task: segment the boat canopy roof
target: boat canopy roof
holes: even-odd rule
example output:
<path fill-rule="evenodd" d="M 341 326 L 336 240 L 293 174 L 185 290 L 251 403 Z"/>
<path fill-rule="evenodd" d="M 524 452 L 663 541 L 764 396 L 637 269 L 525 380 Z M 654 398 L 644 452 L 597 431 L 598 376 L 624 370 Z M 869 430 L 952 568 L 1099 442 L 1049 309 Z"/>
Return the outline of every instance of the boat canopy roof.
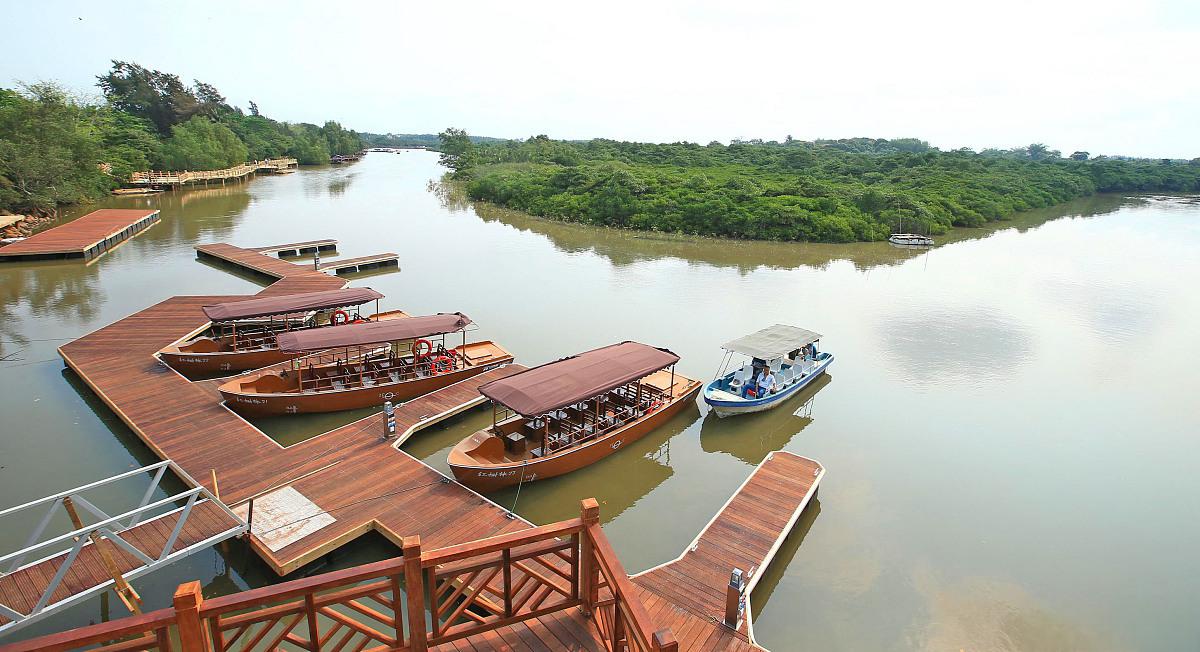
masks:
<path fill-rule="evenodd" d="M 450 313 L 373 322 L 345 324 L 333 327 L 294 331 L 277 334 L 276 341 L 281 351 L 288 352 L 301 352 L 360 345 L 365 345 L 413 339 L 461 331 L 473 322 L 463 313 Z"/>
<path fill-rule="evenodd" d="M 679 357 L 671 351 L 631 341 L 626 341 L 544 364 L 480 386 L 479 391 L 485 396 L 526 417 L 534 417 L 596 396 L 614 388 L 644 377 L 678 362 Z"/>
<path fill-rule="evenodd" d="M 726 343 L 721 347 L 726 350 L 765 360 L 780 358 L 795 350 L 819 340 L 822 336 L 815 332 L 789 325 L 777 324 Z"/>
<path fill-rule="evenodd" d="M 217 322 L 296 313 L 339 307 L 360 305 L 384 297 L 380 293 L 369 288 L 348 288 L 344 289 L 265 297 L 202 306 L 202 311 L 212 321 Z"/>

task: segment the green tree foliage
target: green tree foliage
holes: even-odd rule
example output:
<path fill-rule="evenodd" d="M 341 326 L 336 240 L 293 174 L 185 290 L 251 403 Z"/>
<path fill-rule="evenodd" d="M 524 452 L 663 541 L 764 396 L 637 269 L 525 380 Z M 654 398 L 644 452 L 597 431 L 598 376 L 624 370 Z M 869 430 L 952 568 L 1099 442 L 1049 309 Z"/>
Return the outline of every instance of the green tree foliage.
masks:
<path fill-rule="evenodd" d="M 111 187 L 109 178 L 96 166 L 104 147 L 99 130 L 84 110 L 75 103 L 58 87 L 47 84 L 37 84 L 25 88 L 23 93 L 0 88 L 0 207 L 25 211 L 42 211 L 51 209 L 57 204 L 75 201 Z"/>
<path fill-rule="evenodd" d="M 458 174 L 476 164 L 476 146 L 464 129 L 449 128 L 438 134 L 439 142 L 439 148 L 441 152 L 439 159 L 440 164 L 450 169 Z"/>
<path fill-rule="evenodd" d="M 250 161 L 292 155 L 302 164 L 325 164 L 332 153 L 354 153 L 365 147 L 361 136 L 333 121 L 321 126 L 278 122 L 262 115 L 252 102 L 250 116 L 230 105 L 214 85 L 196 81 L 189 88 L 175 75 L 116 60 L 111 70 L 97 81 L 107 100 L 102 105 L 75 100 L 53 84 L 37 84 L 20 90 L 0 89 L 0 211 L 48 211 L 60 204 L 84 201 L 104 193 L 135 172 L 153 168 L 201 170 L 224 168 Z"/>
<path fill-rule="evenodd" d="M 1191 165 L 1110 159 L 1069 160 L 1040 144 L 979 154 L 970 150 L 940 151 L 917 139 L 855 139 L 808 142 L 736 141 L 727 146 L 714 142 L 705 147 L 693 143 L 653 144 L 595 140 L 583 142 L 555 141 L 540 135 L 526 140 L 479 144 L 467 149 L 468 137 L 462 130 L 448 129 L 442 136 L 443 163 L 467 183 L 469 196 L 545 217 L 607 226 L 742 238 L 841 242 L 882 239 L 902 226 L 904 230 L 938 235 L 953 227 L 979 226 L 1023 210 L 1049 206 L 1099 191 L 1200 191 L 1200 169 Z"/>
<path fill-rule="evenodd" d="M 158 158 L 158 167 L 170 170 L 200 170 L 228 168 L 248 161 L 247 146 L 228 127 L 202 115 L 198 115 L 185 122 L 172 128 L 172 136 L 163 143 Z"/>

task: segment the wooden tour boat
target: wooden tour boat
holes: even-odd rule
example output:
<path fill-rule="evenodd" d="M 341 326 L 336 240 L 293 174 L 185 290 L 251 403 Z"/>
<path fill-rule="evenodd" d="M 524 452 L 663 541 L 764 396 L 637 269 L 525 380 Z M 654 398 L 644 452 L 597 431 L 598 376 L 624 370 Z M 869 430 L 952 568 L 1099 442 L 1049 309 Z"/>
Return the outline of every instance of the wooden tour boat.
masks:
<path fill-rule="evenodd" d="M 408 317 L 402 311 L 378 312 L 378 301 L 383 295 L 369 288 L 347 288 L 336 290 L 258 298 L 203 306 L 202 310 L 211 321 L 209 325 L 160 350 L 159 355 L 162 361 L 190 379 L 256 369 L 286 361 L 301 354 L 281 352 L 276 343 L 278 333 L 321 328 L 357 321 L 380 321 Z M 354 308 L 375 300 L 377 312 L 363 319 Z"/>
<path fill-rule="evenodd" d="M 822 374 L 833 361 L 833 354 L 816 351 L 821 334 L 792 326 L 777 324 L 722 345 L 727 352 L 717 377 L 704 388 L 704 399 L 720 417 L 736 414 L 763 411 L 777 406 L 796 394 Z M 755 380 L 764 368 L 775 378 L 775 386 L 758 396 Z M 731 371 L 727 371 L 735 353 L 750 357 L 750 361 Z"/>
<path fill-rule="evenodd" d="M 472 322 L 465 314 L 451 313 L 283 333 L 276 338 L 283 352 L 304 356 L 292 359 L 288 368 L 266 370 L 241 375 L 222 384 L 218 389 L 228 407 L 246 416 L 266 416 L 339 411 L 377 406 L 389 401 L 406 401 L 511 362 L 514 356 L 491 341 L 467 342 L 466 329 Z M 446 335 L 462 332 L 462 345 L 447 349 Z"/>
<path fill-rule="evenodd" d="M 480 392 L 493 401 L 493 425 L 464 439 L 449 452 L 448 463 L 459 482 L 479 491 L 489 491 L 516 484 L 558 476 L 595 462 L 638 440 L 693 403 L 702 383 L 675 373 L 676 353 L 634 342 L 623 342 L 545 364 L 481 386 Z"/>

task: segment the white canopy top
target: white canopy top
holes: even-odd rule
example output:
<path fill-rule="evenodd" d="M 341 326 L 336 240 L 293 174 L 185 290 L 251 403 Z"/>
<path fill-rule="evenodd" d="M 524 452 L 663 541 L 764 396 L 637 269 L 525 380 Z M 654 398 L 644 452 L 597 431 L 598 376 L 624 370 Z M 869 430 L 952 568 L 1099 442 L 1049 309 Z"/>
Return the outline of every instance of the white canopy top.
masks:
<path fill-rule="evenodd" d="M 769 360 L 783 357 L 792 351 L 799 349 L 820 339 L 821 334 L 789 325 L 777 324 L 726 343 L 721 347 L 726 350 L 765 360 Z"/>

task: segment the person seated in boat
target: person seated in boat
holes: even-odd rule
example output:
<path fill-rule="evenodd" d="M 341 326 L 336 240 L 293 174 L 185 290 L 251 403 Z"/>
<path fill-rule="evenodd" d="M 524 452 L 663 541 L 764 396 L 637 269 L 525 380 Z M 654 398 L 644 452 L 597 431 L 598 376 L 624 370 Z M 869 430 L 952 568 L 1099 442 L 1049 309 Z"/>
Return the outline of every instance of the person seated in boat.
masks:
<path fill-rule="evenodd" d="M 764 365 L 757 376 L 750 391 L 753 398 L 763 398 L 769 395 L 776 387 L 776 378 L 767 365 Z"/>

